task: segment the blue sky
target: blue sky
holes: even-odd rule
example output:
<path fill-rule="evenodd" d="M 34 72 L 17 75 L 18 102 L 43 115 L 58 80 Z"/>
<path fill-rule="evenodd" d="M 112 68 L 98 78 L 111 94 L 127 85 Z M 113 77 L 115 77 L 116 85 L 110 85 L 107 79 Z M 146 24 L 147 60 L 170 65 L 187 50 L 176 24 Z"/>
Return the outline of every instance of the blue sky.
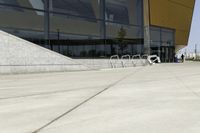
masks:
<path fill-rule="evenodd" d="M 190 52 L 194 51 L 195 45 L 196 44 L 197 44 L 198 50 L 199 53 L 200 51 L 200 0 L 196 0 L 196 3 L 194 12 L 192 25 L 191 30 L 190 36 L 188 44 L 187 51 Z"/>

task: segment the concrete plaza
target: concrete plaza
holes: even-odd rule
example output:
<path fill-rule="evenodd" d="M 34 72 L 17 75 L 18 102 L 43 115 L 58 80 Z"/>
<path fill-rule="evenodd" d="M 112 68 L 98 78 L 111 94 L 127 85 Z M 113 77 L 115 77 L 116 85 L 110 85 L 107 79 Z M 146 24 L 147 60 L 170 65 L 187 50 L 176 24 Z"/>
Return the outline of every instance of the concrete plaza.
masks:
<path fill-rule="evenodd" d="M 200 63 L 187 62 L 183 64 L 163 64 L 145 67 L 140 67 L 132 68 L 107 70 L 58 73 L 31 74 L 17 75 L 0 75 L 0 133 L 88 133 L 200 133 Z"/>

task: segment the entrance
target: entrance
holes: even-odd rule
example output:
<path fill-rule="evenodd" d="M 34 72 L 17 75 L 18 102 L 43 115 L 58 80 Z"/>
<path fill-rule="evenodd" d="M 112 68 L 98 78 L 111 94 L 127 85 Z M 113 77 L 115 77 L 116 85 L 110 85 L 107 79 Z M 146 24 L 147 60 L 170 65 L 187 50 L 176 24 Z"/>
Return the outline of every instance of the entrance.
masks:
<path fill-rule="evenodd" d="M 160 49 L 161 54 L 160 52 L 161 63 L 162 62 L 174 62 L 175 50 L 176 49 L 172 46 L 161 46 Z"/>

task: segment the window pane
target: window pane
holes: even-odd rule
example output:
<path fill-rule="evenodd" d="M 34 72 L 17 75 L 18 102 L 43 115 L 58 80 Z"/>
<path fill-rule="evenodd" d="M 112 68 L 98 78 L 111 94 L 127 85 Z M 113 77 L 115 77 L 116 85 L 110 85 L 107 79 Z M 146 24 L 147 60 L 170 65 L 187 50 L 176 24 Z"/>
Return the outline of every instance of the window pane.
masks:
<path fill-rule="evenodd" d="M 151 46 L 160 46 L 161 36 L 160 28 L 156 27 L 151 27 L 150 30 L 150 36 L 151 42 Z"/>
<path fill-rule="evenodd" d="M 60 36 L 61 39 L 90 39 L 99 38 L 99 25 L 100 25 L 98 21 L 91 21 L 87 19 L 83 19 L 78 17 L 69 17 L 68 15 L 64 15 L 53 13 L 54 14 L 50 14 L 50 29 L 51 39 L 53 39 L 57 38 L 58 32 L 63 36 Z"/>
<path fill-rule="evenodd" d="M 0 20 L 1 18 L 0 24 L 0 28 L 8 32 L 21 37 L 26 38 L 42 38 L 44 37 L 43 33 L 44 29 L 43 27 L 44 23 L 44 14 L 45 13 L 32 10 L 28 10 L 19 8 L 16 8 L 20 10 L 16 10 L 10 9 L 0 11 Z M 7 8 L 7 6 L 3 7 L 6 8 Z"/>
<path fill-rule="evenodd" d="M 0 0 L 0 4 L 4 4 L 12 6 L 21 7 L 25 7 L 37 9 L 44 10 L 44 1 L 42 0 Z M 10 8 L 14 9 L 17 10 L 15 9 L 19 10 L 19 8 L 11 7 L 7 7 Z M 3 7 L 1 6 L 0 6 L 1 9 Z"/>
<path fill-rule="evenodd" d="M 94 9 L 97 8 L 98 2 L 97 4 L 97 0 L 92 1 L 90 0 L 53 0 L 52 2 L 52 6 L 50 7 L 52 7 L 51 11 L 61 12 L 64 13 L 78 16 L 82 16 L 90 18 L 96 18 L 95 15 Z"/>
<path fill-rule="evenodd" d="M 129 19 L 129 24 L 138 25 L 143 26 L 143 0 L 126 0 L 128 1 L 128 5 Z"/>
<path fill-rule="evenodd" d="M 118 23 L 126 24 L 141 25 L 143 24 L 142 4 L 142 0 L 106 0 L 106 20 Z"/>
<path fill-rule="evenodd" d="M 19 7 L 19 2 L 18 4 L 17 0 L 0 0 L 0 3 L 3 4 L 18 5 Z"/>
<path fill-rule="evenodd" d="M 128 8 L 127 5 L 128 5 L 127 0 L 106 0 L 106 20 L 117 22 L 125 24 L 129 24 Z"/>
<path fill-rule="evenodd" d="M 161 36 L 159 35 L 161 35 L 160 28 L 155 28 L 151 27 L 150 30 L 151 40 L 154 41 L 160 41 Z"/>
<path fill-rule="evenodd" d="M 19 3 L 15 0 L 0 0 L 0 10 L 11 10 L 20 11 L 24 11 L 22 9 L 14 7 L 1 5 L 2 4 L 7 4 L 11 5 L 20 6 Z"/>
<path fill-rule="evenodd" d="M 170 45 L 170 46 L 175 44 L 173 44 L 174 40 L 174 34 L 173 30 L 162 29 L 162 38 L 161 36 L 162 41 L 162 45 L 168 45 L 166 46 Z"/>
<path fill-rule="evenodd" d="M 120 29 L 123 28 L 126 34 L 124 37 L 124 38 L 131 39 L 136 39 L 143 38 L 143 32 L 142 28 L 138 26 L 134 26 L 124 25 L 113 23 L 108 23 L 107 21 L 106 28 L 107 34 L 107 38 L 113 39 L 114 38 L 120 38 L 119 35 Z"/>

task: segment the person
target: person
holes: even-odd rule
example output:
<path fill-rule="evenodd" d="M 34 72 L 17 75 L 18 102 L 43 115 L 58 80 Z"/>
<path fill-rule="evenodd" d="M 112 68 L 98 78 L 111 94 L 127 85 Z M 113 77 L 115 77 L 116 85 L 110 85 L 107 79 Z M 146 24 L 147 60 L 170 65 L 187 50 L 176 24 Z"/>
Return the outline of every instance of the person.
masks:
<path fill-rule="evenodd" d="M 184 57 L 185 57 L 183 53 L 181 56 L 182 62 L 184 62 Z"/>
<path fill-rule="evenodd" d="M 174 57 L 174 62 L 177 63 L 178 63 L 178 58 L 176 54 Z"/>

